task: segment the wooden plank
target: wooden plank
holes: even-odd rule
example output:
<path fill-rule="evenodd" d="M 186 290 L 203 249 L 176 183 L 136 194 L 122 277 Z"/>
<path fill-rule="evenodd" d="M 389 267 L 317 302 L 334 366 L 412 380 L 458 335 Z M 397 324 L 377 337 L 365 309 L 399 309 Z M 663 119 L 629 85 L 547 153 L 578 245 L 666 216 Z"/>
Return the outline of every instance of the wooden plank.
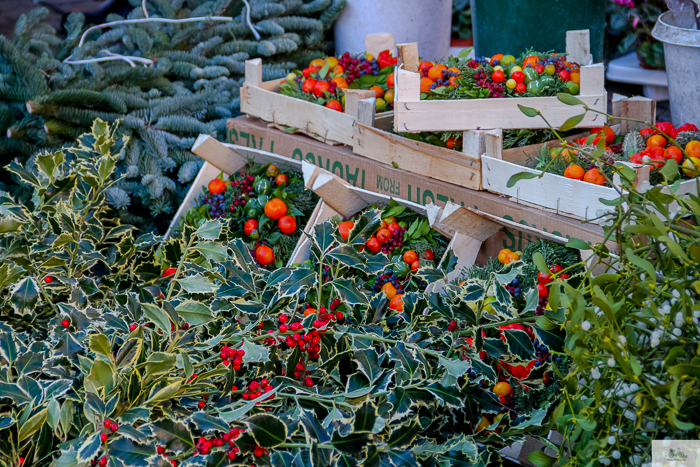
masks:
<path fill-rule="evenodd" d="M 351 145 L 353 136 L 353 124 L 356 119 L 352 115 L 332 110 L 317 104 L 286 96 L 244 83 L 241 89 L 241 112 L 260 118 L 266 121 L 297 128 L 306 132 L 311 136 L 316 134 L 325 139 Z"/>
<path fill-rule="evenodd" d="M 257 58 L 255 59 L 247 60 L 245 63 L 245 83 L 257 87 L 261 87 L 263 82 L 262 77 L 262 59 Z"/>
<path fill-rule="evenodd" d="M 408 88 L 398 92 L 397 97 L 400 101 L 395 101 L 394 126 L 396 132 L 449 131 L 458 131 L 482 129 L 496 129 L 549 128 L 542 118 L 529 118 L 519 110 L 518 104 L 540 110 L 549 123 L 555 128 L 560 126 L 578 111 L 576 108 L 563 104 L 555 97 L 487 99 L 432 101 L 414 99 L 413 103 L 403 97 L 419 91 L 419 80 L 417 90 L 412 90 L 403 74 L 399 73 L 401 77 L 397 86 Z M 576 96 L 590 107 L 603 112 L 607 112 L 607 99 L 605 93 L 597 96 Z M 578 127 L 595 127 L 604 123 L 604 117 L 593 112 L 588 112 Z M 419 75 L 407 73 L 409 78 Z"/>
<path fill-rule="evenodd" d="M 561 145 L 560 141 L 555 139 L 545 143 L 541 143 L 507 149 L 503 149 L 502 154 L 502 159 L 519 165 L 526 166 L 530 163 L 531 160 L 539 156 L 542 146 L 546 146 L 548 150 Z M 589 136 L 589 132 L 585 132 L 563 138 L 564 140 L 569 141 Z M 487 153 L 488 157 L 493 157 L 491 154 Z"/>
<path fill-rule="evenodd" d="M 566 48 L 567 60 L 575 62 L 581 65 L 588 65 L 592 63 L 592 57 L 590 45 L 590 31 L 586 29 L 587 30 L 577 30 L 567 31 L 566 42 Z"/>
<path fill-rule="evenodd" d="M 461 234 L 479 241 L 483 242 L 501 229 L 502 225 L 484 216 L 480 212 L 470 209 L 468 209 L 454 203 L 448 202 L 442 212 L 442 215 L 439 222 L 443 225 Z"/>
<path fill-rule="evenodd" d="M 580 67 L 580 96 L 598 96 L 605 93 L 605 72 L 604 65 L 600 63 L 592 65 Z"/>
<path fill-rule="evenodd" d="M 325 203 L 341 214 L 344 218 L 348 218 L 365 208 L 369 204 L 357 194 L 340 178 L 330 173 L 321 173 L 316 178 L 311 189 L 323 199 Z"/>
<path fill-rule="evenodd" d="M 463 148 L 462 152 L 470 157 L 479 158 L 486 152 L 485 130 L 471 130 L 463 132 L 463 138 L 462 142 Z"/>
<path fill-rule="evenodd" d="M 344 91 L 346 99 L 345 102 L 345 114 L 356 118 L 358 114 L 359 106 L 359 101 L 366 99 L 376 98 L 376 92 L 371 90 L 349 89 L 345 89 Z"/>
<path fill-rule="evenodd" d="M 614 94 L 612 102 L 612 115 L 616 117 L 630 118 L 640 120 L 654 124 L 656 123 L 656 103 L 654 100 L 641 96 L 626 97 L 618 94 Z M 647 126 L 642 123 L 619 119 L 614 122 L 620 124 L 620 132 L 625 133 L 633 131 L 638 131 Z"/>
<path fill-rule="evenodd" d="M 449 228 L 440 222 L 442 216 L 442 212 L 443 208 L 437 205 L 431 203 L 425 206 L 426 216 L 431 227 L 438 232 L 450 238 L 454 237 L 455 231 Z"/>
<path fill-rule="evenodd" d="M 206 186 L 212 179 L 217 177 L 221 174 L 222 170 L 209 162 L 205 162 L 200 169 L 197 175 L 189 189 L 183 201 L 179 207 L 169 226 L 165 236 L 166 239 L 170 237 L 177 226 L 180 219 L 190 207 L 195 206 L 197 197 L 202 193 L 202 186 Z M 224 177 L 228 178 L 228 174 L 224 172 Z"/>
<path fill-rule="evenodd" d="M 364 125 L 357 124 L 355 128 L 355 140 L 353 146 L 353 153 L 414 173 L 426 175 L 433 178 L 477 190 L 481 188 L 481 164 L 479 158 L 463 155 L 458 152 L 411 139 Z"/>
<path fill-rule="evenodd" d="M 195 154 L 202 158 L 209 163 L 229 174 L 235 173 L 241 170 L 246 164 L 246 158 L 234 149 L 221 143 L 214 138 L 208 135 L 204 135 L 200 134 L 196 140 L 191 150 Z"/>
<path fill-rule="evenodd" d="M 397 44 L 397 52 L 398 64 L 403 64 L 404 69 L 411 72 L 418 72 L 418 68 L 420 63 L 418 51 L 418 44 L 414 42 L 415 43 Z"/>
<path fill-rule="evenodd" d="M 365 52 L 372 55 L 376 58 L 379 53 L 385 50 L 389 50 L 392 55 L 395 55 L 395 39 L 393 34 L 389 33 L 377 33 L 373 34 L 369 34 L 365 36 Z"/>
<path fill-rule="evenodd" d="M 269 81 L 264 82 L 259 86 L 262 88 L 269 91 L 274 92 L 279 92 L 279 86 L 286 81 L 286 78 L 280 78 L 280 79 Z"/>
<path fill-rule="evenodd" d="M 370 127 L 374 127 L 375 125 L 376 98 L 371 98 L 367 99 L 363 99 L 359 101 L 358 105 L 357 124 L 365 125 Z"/>
<path fill-rule="evenodd" d="M 571 215 L 586 219 L 594 218 L 597 209 L 610 209 L 599 201 L 600 198 L 612 200 L 618 197 L 617 192 L 613 189 L 563 177 L 546 172 L 542 177 L 519 181 L 514 187 L 507 187 L 507 183 L 511 176 L 523 172 L 541 174 L 538 171 L 505 161 L 483 156 L 482 161 L 482 185 L 484 189 L 513 197 L 520 200 L 555 210 L 558 214 Z"/>
<path fill-rule="evenodd" d="M 378 129 L 380 129 L 389 132 L 393 131 L 393 125 L 394 115 L 392 110 L 388 112 L 384 112 L 377 114 L 375 112 L 374 124 L 373 126 Z"/>
<path fill-rule="evenodd" d="M 417 73 L 411 72 L 399 67 L 395 71 L 395 113 L 398 101 L 405 102 L 420 102 L 420 75 Z"/>
<path fill-rule="evenodd" d="M 488 156 L 493 157 L 499 159 L 503 159 L 503 130 L 497 129 L 499 130 L 489 130 L 484 133 L 485 147 L 485 152 Z"/>

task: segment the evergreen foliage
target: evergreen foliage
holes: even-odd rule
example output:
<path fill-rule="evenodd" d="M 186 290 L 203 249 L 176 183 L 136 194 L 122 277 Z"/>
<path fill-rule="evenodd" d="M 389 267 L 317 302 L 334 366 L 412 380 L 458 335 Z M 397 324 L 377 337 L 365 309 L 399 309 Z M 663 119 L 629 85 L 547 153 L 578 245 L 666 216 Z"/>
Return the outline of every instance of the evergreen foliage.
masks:
<path fill-rule="evenodd" d="M 68 36 L 63 40 L 52 27 L 42 21 L 49 11 L 39 7 L 18 20 L 12 40 L 0 36 L 0 167 L 12 161 L 27 162 L 28 170 L 36 170 L 33 156 L 42 150 L 63 147 L 90 128 L 96 117 L 110 123 L 121 120 L 119 136 L 128 137 L 129 143 L 118 159 L 117 175 L 126 177 L 108 191 L 107 199 L 121 214 L 121 220 L 151 231 L 166 228 L 202 163 L 189 149 L 198 133 L 206 133 L 223 140 L 226 136 L 226 119 L 238 114 L 239 106 L 239 89 L 243 81 L 245 59 L 265 57 L 264 80 L 277 78 L 327 52 L 326 33 L 345 5 L 345 0 L 250 0 L 250 18 L 260 37 L 258 41 L 246 20 L 247 8 L 242 0 L 147 0 L 148 18 L 182 19 L 191 17 L 224 16 L 235 18 L 233 22 L 207 21 L 174 24 L 157 22 L 122 24 L 90 31 L 81 47 L 77 47 L 86 28 L 82 14 L 71 14 L 64 25 Z M 0 187 L 29 203 L 31 194 L 20 186 L 9 172 L 0 169 Z M 65 62 L 104 58 L 111 53 L 151 60 L 152 66 L 120 60 L 75 64 Z M 126 18 L 110 14 L 108 21 L 145 18 L 141 0 L 129 0 L 134 9 Z"/>

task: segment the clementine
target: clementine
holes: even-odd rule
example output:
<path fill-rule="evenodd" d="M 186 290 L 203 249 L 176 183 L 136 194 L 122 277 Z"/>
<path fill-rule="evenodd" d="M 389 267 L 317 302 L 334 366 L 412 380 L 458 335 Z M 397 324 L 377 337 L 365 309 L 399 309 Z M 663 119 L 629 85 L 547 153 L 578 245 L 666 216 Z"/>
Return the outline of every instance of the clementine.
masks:
<path fill-rule="evenodd" d="M 583 177 L 583 181 L 586 182 L 598 185 L 606 185 L 606 180 L 603 175 L 600 174 L 599 169 L 594 168 L 589 170 L 585 173 Z"/>
<path fill-rule="evenodd" d="M 584 176 L 585 172 L 581 166 L 574 164 L 572 164 L 565 169 L 564 176 L 571 179 L 582 180 Z"/>
<path fill-rule="evenodd" d="M 660 135 L 654 135 L 648 138 L 647 143 L 646 142 L 647 148 L 656 147 L 665 148 L 667 142 L 666 138 Z"/>

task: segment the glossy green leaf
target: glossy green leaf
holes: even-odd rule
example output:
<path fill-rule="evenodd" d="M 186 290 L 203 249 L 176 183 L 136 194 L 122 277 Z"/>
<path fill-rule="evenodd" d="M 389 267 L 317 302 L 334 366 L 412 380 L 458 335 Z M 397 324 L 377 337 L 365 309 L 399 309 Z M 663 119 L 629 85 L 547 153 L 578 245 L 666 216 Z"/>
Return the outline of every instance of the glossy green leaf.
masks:
<path fill-rule="evenodd" d="M 507 183 L 507 188 L 511 188 L 516 185 L 519 181 L 537 178 L 541 175 L 536 172 L 520 172 L 511 176 Z"/>
<path fill-rule="evenodd" d="M 213 293 L 218 290 L 219 286 L 211 283 L 208 279 L 199 273 L 194 275 L 186 277 L 178 278 L 176 282 L 180 284 L 185 291 L 189 293 Z"/>
<path fill-rule="evenodd" d="M 202 325 L 207 323 L 214 319 L 213 313 L 211 309 L 203 303 L 195 301 L 186 301 L 174 307 L 180 317 L 187 323 L 192 326 Z"/>
<path fill-rule="evenodd" d="M 39 301 L 39 296 L 40 292 L 37 284 L 33 278 L 29 277 L 25 277 L 16 284 L 11 293 L 10 302 L 16 313 L 21 314 L 26 314 L 32 311 Z"/>
<path fill-rule="evenodd" d="M 558 93 L 556 97 L 561 102 L 567 105 L 585 105 L 585 103 L 571 94 L 567 93 Z"/>
<path fill-rule="evenodd" d="M 257 444 L 262 447 L 267 449 L 271 449 L 285 442 L 288 434 L 288 430 L 286 424 L 277 417 L 269 414 L 259 414 L 248 418 L 245 422 Z"/>
<path fill-rule="evenodd" d="M 159 444 L 165 446 L 167 450 L 175 453 L 179 453 L 191 449 L 194 445 L 194 439 L 187 425 L 176 422 L 168 418 L 163 418 L 150 424 L 151 429 L 157 438 Z"/>
<path fill-rule="evenodd" d="M 536 117 L 539 113 L 539 111 L 533 108 L 527 107 L 520 104 L 518 104 L 518 107 L 522 113 L 531 118 Z"/>
<path fill-rule="evenodd" d="M 562 132 L 570 131 L 572 129 L 578 126 L 584 118 L 586 114 L 578 114 L 580 115 L 573 116 L 568 119 L 560 126 L 559 131 Z"/>

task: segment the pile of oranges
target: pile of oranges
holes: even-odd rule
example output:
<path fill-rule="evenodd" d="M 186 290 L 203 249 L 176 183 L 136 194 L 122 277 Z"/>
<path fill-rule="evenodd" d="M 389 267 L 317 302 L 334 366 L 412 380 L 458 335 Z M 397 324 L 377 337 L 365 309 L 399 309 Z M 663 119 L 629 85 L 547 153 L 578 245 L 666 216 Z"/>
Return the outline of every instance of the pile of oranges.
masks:
<path fill-rule="evenodd" d="M 674 159 L 681 167 L 682 172 L 688 177 L 698 177 L 700 173 L 700 141 L 693 140 L 686 144 L 684 150 L 672 141 L 680 132 L 688 131 L 697 132 L 697 127 L 691 124 L 685 124 L 676 129 L 670 122 L 658 122 L 656 127 L 659 131 L 650 128 L 642 129 L 639 134 L 646 139 L 646 148 L 641 151 L 630 156 L 630 162 L 637 164 L 644 164 L 651 165 L 654 170 L 663 166 L 667 160 Z M 659 133 L 663 132 L 666 136 Z"/>

